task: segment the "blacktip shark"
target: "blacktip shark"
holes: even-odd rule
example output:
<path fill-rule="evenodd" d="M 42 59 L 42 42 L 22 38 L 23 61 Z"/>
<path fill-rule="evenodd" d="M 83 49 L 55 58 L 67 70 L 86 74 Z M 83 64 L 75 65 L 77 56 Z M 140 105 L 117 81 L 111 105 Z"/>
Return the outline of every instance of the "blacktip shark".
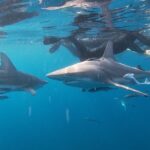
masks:
<path fill-rule="evenodd" d="M 147 80 L 150 76 L 150 71 L 145 71 L 139 68 L 133 67 L 128 66 L 120 63 L 115 60 L 113 52 L 113 43 L 112 41 L 108 41 L 106 48 L 102 57 L 98 59 L 92 59 L 81 62 L 78 63 L 62 69 L 57 70 L 48 74 L 47 73 L 47 77 L 51 78 L 51 79 L 63 81 L 66 84 L 71 86 L 80 87 L 80 88 L 89 90 L 90 89 L 98 89 L 106 87 L 116 87 L 133 92 L 139 95 L 145 96 L 145 97 L 149 96 L 148 94 L 135 89 L 128 86 L 129 85 L 135 85 L 142 82 L 137 82 L 137 80 L 140 81 Z M 147 84 L 145 82 L 145 81 L 143 83 Z"/>
<path fill-rule="evenodd" d="M 0 99 L 5 99 L 9 97 L 2 95 L 4 94 L 11 91 L 26 91 L 30 92 L 33 95 L 37 94 L 36 93 L 35 89 L 36 89 L 42 86 L 47 83 L 47 82 L 36 77 L 32 75 L 28 74 L 22 72 L 17 70 L 11 61 L 5 53 L 1 52 L 0 53 L 1 64 L 0 69 Z"/>

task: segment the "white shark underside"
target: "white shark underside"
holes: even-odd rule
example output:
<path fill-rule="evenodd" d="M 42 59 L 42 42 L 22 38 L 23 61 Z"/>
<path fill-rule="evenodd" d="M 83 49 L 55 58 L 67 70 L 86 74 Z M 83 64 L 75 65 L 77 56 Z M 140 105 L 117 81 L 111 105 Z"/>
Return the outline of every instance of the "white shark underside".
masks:
<path fill-rule="evenodd" d="M 136 85 L 137 83 L 144 82 L 144 80 L 150 78 L 150 72 L 148 71 L 144 71 L 144 70 L 132 67 L 116 62 L 114 58 L 113 51 L 113 42 L 109 41 L 106 47 L 105 51 L 103 55 L 104 56 L 99 59 L 87 60 L 73 65 L 53 72 L 48 74 L 47 76 L 52 79 L 63 81 L 65 84 L 82 88 L 90 89 L 95 88 L 108 87 L 112 87 L 114 86 L 120 88 L 137 93 L 137 94 L 145 96 L 149 95 L 145 93 L 127 86 L 128 85 Z"/>
<path fill-rule="evenodd" d="M 93 87 L 96 88 L 103 88 L 111 86 L 108 84 L 100 83 L 96 81 L 91 80 L 87 78 L 83 78 L 85 79 L 81 79 L 73 80 L 73 79 L 69 81 L 64 81 L 64 84 L 71 86 L 78 87 L 85 89 L 92 89 Z"/>

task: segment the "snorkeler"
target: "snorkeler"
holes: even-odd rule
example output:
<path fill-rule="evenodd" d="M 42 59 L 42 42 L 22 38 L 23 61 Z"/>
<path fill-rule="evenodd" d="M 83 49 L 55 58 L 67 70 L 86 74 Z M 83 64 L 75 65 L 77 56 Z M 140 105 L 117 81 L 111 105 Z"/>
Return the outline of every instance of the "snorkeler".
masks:
<path fill-rule="evenodd" d="M 45 37 L 43 43 L 46 45 L 52 44 L 52 46 L 49 51 L 51 52 L 51 53 L 56 51 L 60 46 L 61 45 L 65 46 L 71 53 L 77 57 L 82 61 L 91 58 L 96 58 L 101 57 L 104 51 L 104 49 L 108 40 L 112 40 L 114 44 L 114 52 L 115 54 L 120 53 L 126 50 L 127 49 L 137 52 L 141 54 L 145 54 L 145 51 L 139 46 L 134 41 L 138 41 L 144 45 L 149 46 L 150 46 L 150 39 L 149 39 L 140 33 L 140 31 L 132 31 L 117 29 L 111 29 L 103 31 L 102 33 L 96 36 L 92 36 L 86 35 L 86 32 L 90 30 L 90 27 L 82 27 L 87 23 L 85 22 L 89 20 L 93 23 L 99 14 L 90 14 L 88 15 L 80 15 L 75 18 L 74 25 L 75 25 L 79 26 L 77 27 L 79 28 L 72 32 L 70 36 L 66 37 L 55 37 L 53 36 Z"/>
<path fill-rule="evenodd" d="M 81 61 L 91 58 L 97 58 L 101 57 L 103 53 L 107 43 L 110 39 L 114 44 L 114 52 L 115 54 L 120 53 L 126 50 L 127 49 L 143 54 L 147 53 L 139 46 L 135 42 L 135 41 L 139 41 L 141 43 L 146 46 L 150 46 L 150 40 L 139 32 L 143 30 L 131 31 L 118 29 L 113 26 L 111 12 L 108 7 L 111 1 L 105 1 L 101 7 L 102 11 L 101 15 L 98 13 L 82 14 L 78 14 L 74 21 L 73 25 L 78 27 L 79 28 L 72 32 L 70 36 L 61 38 L 52 36 L 46 37 L 45 37 L 43 42 L 45 45 L 52 44 L 54 45 L 50 48 L 50 52 L 54 52 L 55 51 L 62 45 L 71 51 L 71 53 L 78 57 Z M 94 36 L 90 36 L 86 34 L 89 31 L 95 27 L 95 25 L 99 33 L 98 34 Z M 103 31 L 100 32 L 100 26 L 103 26 Z"/>

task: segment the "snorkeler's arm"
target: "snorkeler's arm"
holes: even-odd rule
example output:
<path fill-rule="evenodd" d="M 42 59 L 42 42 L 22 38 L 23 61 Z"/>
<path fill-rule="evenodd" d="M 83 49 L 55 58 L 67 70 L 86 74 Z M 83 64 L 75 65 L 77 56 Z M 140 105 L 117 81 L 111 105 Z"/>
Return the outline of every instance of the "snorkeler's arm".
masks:
<path fill-rule="evenodd" d="M 42 9 L 49 10 L 55 10 L 67 8 L 72 7 L 78 7 L 86 9 L 88 8 L 95 7 L 100 7 L 105 5 L 109 3 L 108 2 L 112 1 L 110 0 L 109 0 L 105 2 L 87 2 L 84 0 L 74 0 L 67 2 L 63 5 L 61 6 L 57 6 L 55 7 L 51 6 L 46 8 L 42 8 Z"/>
<path fill-rule="evenodd" d="M 64 5 L 60 6 L 52 6 L 44 8 L 41 9 L 50 10 L 57 10 L 66 8 L 71 7 L 75 6 L 74 5 L 74 3 L 72 2 L 66 2 Z"/>
<path fill-rule="evenodd" d="M 109 29 L 113 29 L 114 27 L 113 28 L 112 17 L 111 12 L 108 6 L 111 1 L 111 0 L 104 3 L 100 6 L 102 9 L 102 13 L 104 16 L 105 26 L 109 28 Z"/>

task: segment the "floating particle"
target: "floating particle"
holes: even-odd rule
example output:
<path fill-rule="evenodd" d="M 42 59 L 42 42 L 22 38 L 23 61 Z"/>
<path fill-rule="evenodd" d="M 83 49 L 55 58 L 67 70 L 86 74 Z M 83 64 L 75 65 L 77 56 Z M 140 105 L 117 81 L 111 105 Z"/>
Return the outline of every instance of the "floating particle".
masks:
<path fill-rule="evenodd" d="M 69 125 L 70 121 L 70 112 L 69 108 L 66 108 L 66 112 L 65 110 L 66 116 L 66 121 Z"/>
<path fill-rule="evenodd" d="M 32 113 L 32 107 L 30 105 L 28 108 L 28 116 L 31 117 Z"/>

